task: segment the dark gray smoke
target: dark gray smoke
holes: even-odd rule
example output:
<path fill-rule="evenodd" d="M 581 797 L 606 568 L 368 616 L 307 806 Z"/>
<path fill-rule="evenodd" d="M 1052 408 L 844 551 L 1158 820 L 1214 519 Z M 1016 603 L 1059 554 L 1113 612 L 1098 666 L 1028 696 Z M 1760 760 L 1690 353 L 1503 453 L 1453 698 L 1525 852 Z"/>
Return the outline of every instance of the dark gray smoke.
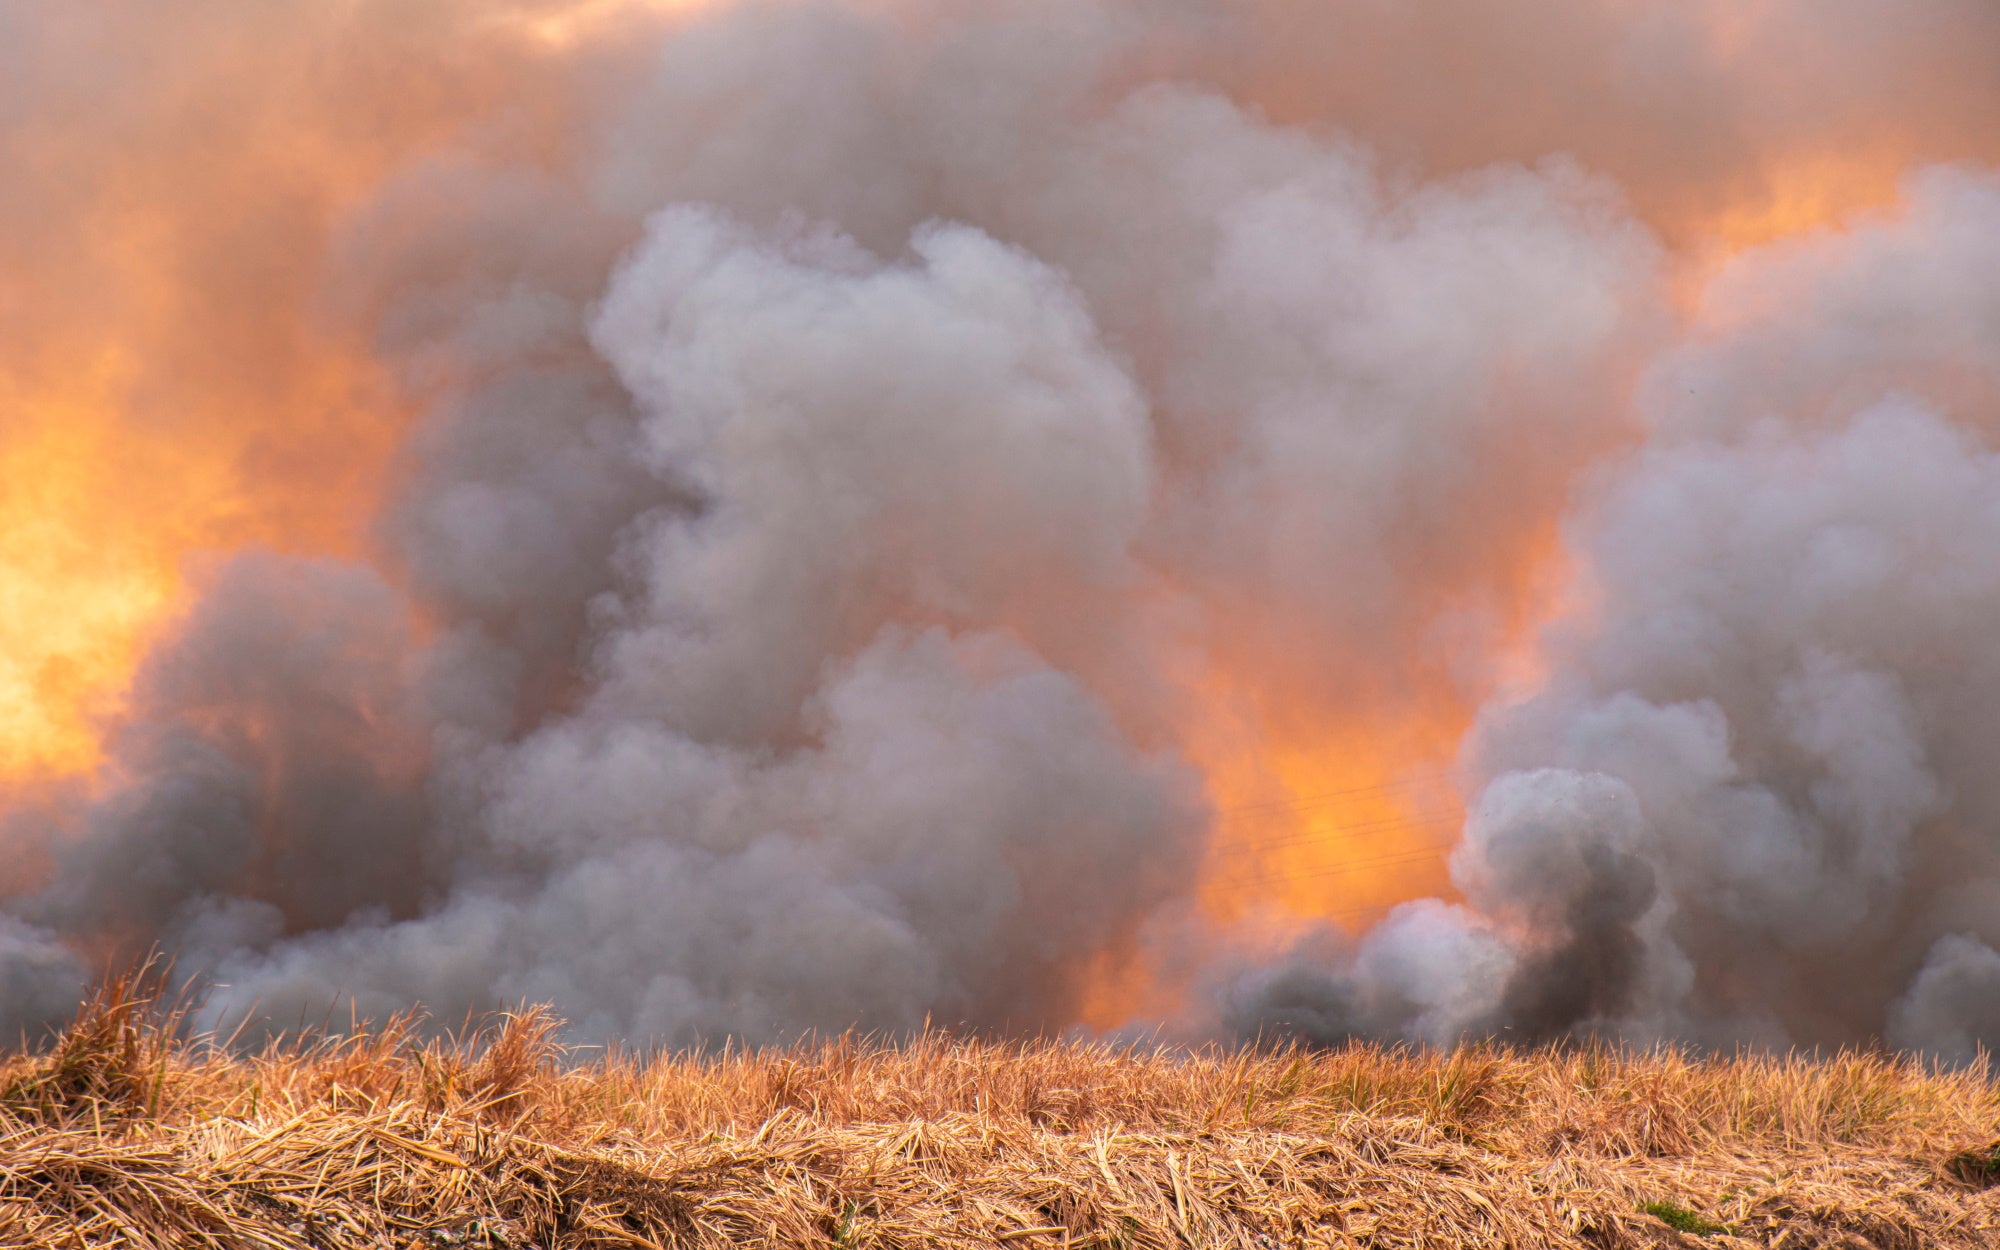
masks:
<path fill-rule="evenodd" d="M 2000 602 L 2000 461 L 1985 443 L 2000 413 L 2000 180 L 1968 171 L 1937 171 L 1910 184 L 1903 216 L 1744 258 L 1713 287 L 1709 324 L 1653 367 L 1645 390 L 1651 430 L 1646 446 L 1598 475 L 1565 528 L 1581 577 L 1577 608 L 1544 632 L 1548 677 L 1532 693 L 1490 704 L 1466 749 L 1469 769 L 1488 780 L 1453 863 L 1472 910 L 1413 915 L 1370 936 L 1371 945 L 1487 932 L 1516 952 L 1505 965 L 1467 976 L 1464 1010 L 1427 1033 L 1598 1029 L 1711 1043 L 1834 1044 L 1871 1036 L 1964 1059 L 1995 1040 L 1993 943 L 2000 940 L 2000 798 L 1990 766 L 2000 675 L 1987 624 Z M 1746 313 L 1783 310 L 1777 324 Z"/>
<path fill-rule="evenodd" d="M 1407 58 L 1423 43 L 1387 16 L 1333 20 L 1314 5 L 920 0 L 878 7 L 828 2 L 728 5 L 530 56 L 491 33 L 494 15 L 438 4 L 423 36 L 541 85 L 536 97 L 470 103 L 326 229 L 314 310 L 364 339 L 416 410 L 364 563 L 254 551 L 211 560 L 193 607 L 147 659 L 93 795 L 24 796 L 6 826 L 51 864 L 0 923 L 0 1024 L 13 1031 L 60 1013 L 96 959 L 161 946 L 207 986 L 214 1020 L 312 1021 L 351 999 L 363 1015 L 549 1000 L 588 1038 L 780 1040 L 817 1027 L 1059 1029 L 1081 1016 L 1096 956 L 1140 949 L 1203 989 L 1173 1023 L 1193 1032 L 1541 1040 L 1586 1031 L 1720 1043 L 1889 1040 L 1960 1056 L 1997 1039 L 2000 794 L 1982 766 L 2000 708 L 2000 652 L 1984 639 L 2000 585 L 2000 474 L 1986 445 L 2000 387 L 2000 184 L 1971 166 L 1912 181 L 1905 216 L 1744 255 L 1684 323 L 1671 305 L 1673 212 L 1742 180 L 1821 121 L 1778 111 L 1681 9 L 1494 54 L 1496 82 L 1549 81 L 1607 110 L 1572 130 L 1540 113 L 1473 139 L 1498 90 L 1487 79 L 1313 88 L 1295 58 L 1371 39 Z M 1474 800 L 1451 870 L 1461 898 L 1408 903 L 1367 934 L 1227 932 L 1197 913 L 1213 813 L 1185 733 L 1208 665 L 1261 674 L 1257 698 L 1306 702 L 1363 725 L 1423 692 L 1483 708 L 1462 761 Z M 1533 689 L 1502 688 L 1500 660 L 1522 576 L 1559 523 L 1578 572 L 1577 607 L 1548 627 Z M 1900 101 L 1931 43 L 1882 45 L 1878 98 Z M 1700 187 L 1667 187 L 1674 152 L 1722 134 Z M 1634 91 L 1616 68 L 1666 48 L 1665 84 Z M 1851 57 L 1896 14 L 1857 3 Z M 1985 10 L 1937 4 L 1943 28 L 1990 32 Z M 161 33 L 211 39 L 216 3 Z M 1972 71 L 1937 81 L 1954 100 L 1983 90 Z M 1512 4 L 1522 21 L 1590 7 Z"/>

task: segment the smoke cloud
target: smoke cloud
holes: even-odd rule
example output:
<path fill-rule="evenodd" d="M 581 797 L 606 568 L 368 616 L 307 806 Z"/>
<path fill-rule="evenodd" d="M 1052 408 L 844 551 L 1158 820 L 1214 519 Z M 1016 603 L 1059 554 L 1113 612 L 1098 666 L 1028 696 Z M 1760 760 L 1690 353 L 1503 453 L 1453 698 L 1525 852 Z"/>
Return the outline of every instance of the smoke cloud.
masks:
<path fill-rule="evenodd" d="M 1482 980 L 1489 992 L 1430 1034 L 1589 1028 L 1706 1043 L 1837 1044 L 1875 1035 L 1960 1058 L 1989 1043 L 1997 861 L 1985 744 L 1992 729 L 1994 667 L 1981 623 L 1994 606 L 2000 463 L 1986 444 L 2000 370 L 1991 351 L 2000 181 L 1967 171 L 1937 171 L 1910 183 L 1903 215 L 1746 258 L 1716 281 L 1706 325 L 1654 366 L 1642 390 L 1651 431 L 1644 446 L 1600 471 L 1564 529 L 1581 581 L 1576 610 L 1544 628 L 1545 680 L 1528 696 L 1490 703 L 1465 747 L 1468 770 L 1486 780 L 1452 864 L 1473 911 L 1434 913 L 1421 940 L 1468 932 L 1504 933 L 1515 959 Z"/>
<path fill-rule="evenodd" d="M 90 768 L 0 787 L 0 826 L 15 857 L 0 910 L 0 1031 L 58 1018 L 93 970 L 158 946 L 204 987 L 209 1020 L 281 1029 L 327 1016 L 552 1001 L 582 1040 L 777 1041 L 818 1029 L 1166 1027 L 1177 1035 L 1549 1040 L 1588 1032 L 1707 1045 L 1889 1043 L 1961 1060 L 2000 1036 L 2000 790 L 1984 763 L 2000 717 L 2000 452 L 2000 150 L 1960 112 L 1996 101 L 1977 43 L 2000 36 L 1984 4 L 1768 6 L 1737 22 L 1704 5 L 1348 5 L 914 0 L 637 6 L 586 19 L 563 5 L 261 6 L 213 0 L 110 25 L 0 4 L 0 146 L 28 172 L 0 205 L 0 257 L 20 259 L 26 298 L 0 297 L 0 375 L 28 412 L 114 343 L 123 360 L 76 410 L 206 468 L 158 513 L 107 512 L 178 560 L 112 705 L 93 711 Z M 1283 837 L 1226 836 L 1258 799 L 1225 786 L 1216 740 L 1274 759 L 1423 740 L 1375 790 L 1448 771 L 1466 801 L 1446 852 L 1407 827 L 1314 833 L 1343 872 L 1448 853 L 1448 888 L 1356 925 L 1349 876 L 1302 877 Z M 1248 855 L 1289 900 L 1217 901 Z M 116 107 L 88 112 L 55 66 L 92 67 Z M 103 303 L 136 248 L 156 302 Z M 191 79 L 133 70 L 142 45 L 183 50 Z M 49 266 L 50 242 L 75 239 L 107 279 Z M 130 197 L 79 189 L 75 169 L 130 175 Z M 1759 49 L 1810 33 L 1779 73 Z M 1839 82 L 1840 108 L 1792 106 Z"/>

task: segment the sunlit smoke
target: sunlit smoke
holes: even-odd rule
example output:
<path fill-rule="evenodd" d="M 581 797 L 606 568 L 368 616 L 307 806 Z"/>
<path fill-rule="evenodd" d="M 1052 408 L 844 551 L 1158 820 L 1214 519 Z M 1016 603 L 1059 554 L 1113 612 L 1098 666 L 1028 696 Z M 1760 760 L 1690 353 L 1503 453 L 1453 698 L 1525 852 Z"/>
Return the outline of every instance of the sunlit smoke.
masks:
<path fill-rule="evenodd" d="M 283 1028 L 351 1002 L 360 1016 L 549 999 L 584 1037 L 695 1042 L 943 1022 L 1001 1031 L 1164 1027 L 1175 1035 L 1546 1039 L 1588 1031 L 1707 1044 L 1889 1042 L 1960 1057 L 1995 1039 L 2000 885 L 1983 758 L 2000 654 L 1985 642 L 2000 332 L 2000 84 L 1989 71 L 2000 15 L 1974 0 L 1808 4 L 1431 0 L 1400 6 L 1140 0 L 626 0 L 146 6 L 0 8 L 0 151 L 17 171 L 0 224 L 0 829 L 12 851 L 0 937 L 0 1025 L 17 1029 L 65 1011 L 92 970 L 163 947 L 205 992 L 209 1019 Z"/>

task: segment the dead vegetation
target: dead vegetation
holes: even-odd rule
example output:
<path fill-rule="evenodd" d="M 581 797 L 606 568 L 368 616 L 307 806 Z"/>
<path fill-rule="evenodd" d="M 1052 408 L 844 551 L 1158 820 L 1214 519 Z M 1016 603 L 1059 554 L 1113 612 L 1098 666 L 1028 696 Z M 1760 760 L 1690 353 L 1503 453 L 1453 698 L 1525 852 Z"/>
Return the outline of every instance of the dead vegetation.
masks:
<path fill-rule="evenodd" d="M 1533 1054 L 1475 1049 L 1437 1056 L 1360 1047 L 1325 1053 L 1190 1052 L 926 1037 L 897 1047 L 846 1039 L 781 1052 L 657 1057 L 562 1055 L 548 1014 L 526 1010 L 432 1041 L 404 1019 L 362 1037 L 283 1046 L 246 1056 L 179 1040 L 179 1020 L 132 979 L 102 991 L 59 1039 L 0 1065 L 0 1245 L 48 1247 L 646 1247 L 721 1246 L 1098 1248 L 1412 1246 L 2000 1246 L 2000 1086 L 1984 1070 L 1943 1073 L 1883 1055 L 1705 1060 L 1589 1048 Z"/>

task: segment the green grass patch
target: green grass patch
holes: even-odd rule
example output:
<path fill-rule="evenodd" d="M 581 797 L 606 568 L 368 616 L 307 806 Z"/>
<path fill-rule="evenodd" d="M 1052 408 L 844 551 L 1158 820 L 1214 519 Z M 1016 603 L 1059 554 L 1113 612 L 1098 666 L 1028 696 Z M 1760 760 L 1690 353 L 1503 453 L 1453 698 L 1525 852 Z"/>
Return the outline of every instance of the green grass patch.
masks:
<path fill-rule="evenodd" d="M 1948 1170 L 1960 1180 L 1982 1189 L 2000 1186 L 2000 1142 L 1991 1146 L 1962 1152 L 1952 1157 L 1948 1163 Z"/>
<path fill-rule="evenodd" d="M 1726 1234 L 1732 1231 L 1729 1227 L 1709 1221 L 1696 1212 L 1670 1201 L 1654 1201 L 1641 1204 L 1640 1211 L 1653 1216 L 1677 1231 L 1705 1237 Z"/>

